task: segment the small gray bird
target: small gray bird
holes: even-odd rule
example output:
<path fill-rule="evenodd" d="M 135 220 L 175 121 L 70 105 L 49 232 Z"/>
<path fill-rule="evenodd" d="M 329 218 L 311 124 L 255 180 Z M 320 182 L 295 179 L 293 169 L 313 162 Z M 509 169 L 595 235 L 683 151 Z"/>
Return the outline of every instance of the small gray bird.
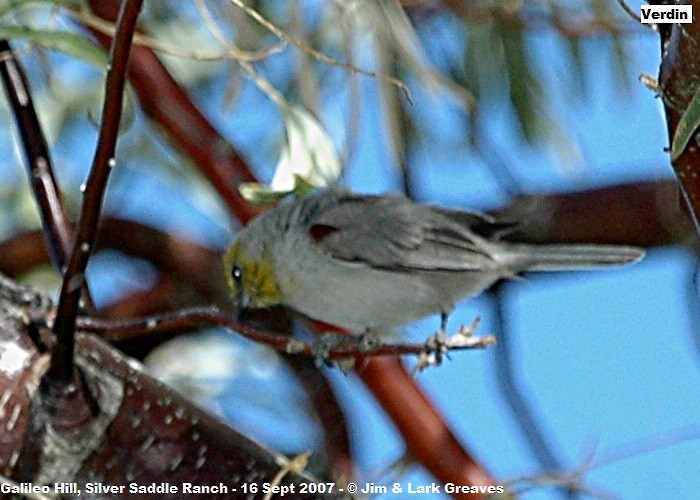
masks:
<path fill-rule="evenodd" d="M 592 269 L 635 262 L 644 257 L 643 249 L 628 246 L 583 244 L 545 245 L 510 243 L 500 238 L 515 226 L 496 222 L 489 215 L 417 204 L 400 195 L 363 196 L 332 188 L 300 199 L 286 200 L 245 227 L 224 255 L 224 269 L 232 294 L 240 309 L 266 307 L 281 304 L 312 318 L 355 332 L 401 325 L 431 314 L 440 313 L 444 321 L 458 301 L 477 294 L 501 278 L 510 278 L 524 272 Z"/>

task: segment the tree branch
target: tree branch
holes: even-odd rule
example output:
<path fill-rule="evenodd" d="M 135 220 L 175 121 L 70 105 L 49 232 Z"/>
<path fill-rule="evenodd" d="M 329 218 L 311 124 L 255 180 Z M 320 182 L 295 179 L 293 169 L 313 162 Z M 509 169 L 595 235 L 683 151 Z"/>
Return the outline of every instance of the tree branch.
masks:
<path fill-rule="evenodd" d="M 238 185 L 242 182 L 251 182 L 257 180 L 244 160 L 192 102 L 189 97 L 172 77 L 152 51 L 144 47 L 134 47 L 129 78 L 140 100 L 141 105 L 146 114 L 162 127 L 171 140 L 189 157 L 197 164 L 200 170 L 210 181 L 224 200 L 233 214 L 237 216 L 242 223 L 246 223 L 263 211 L 259 208 L 250 204 L 243 199 L 238 191 Z M 90 0 L 91 7 L 96 14 L 110 21 L 115 21 L 118 4 L 112 0 Z M 101 33 L 94 33 L 103 45 L 109 46 L 110 37 Z"/>
<path fill-rule="evenodd" d="M 310 343 L 302 341 L 285 334 L 262 330 L 236 320 L 214 308 L 188 308 L 165 314 L 136 319 L 122 320 L 106 320 L 88 317 L 78 317 L 75 322 L 79 330 L 100 335 L 104 339 L 113 342 L 171 332 L 179 332 L 215 326 L 220 326 L 230 330 L 252 341 L 265 344 L 279 351 L 289 354 L 298 354 L 330 361 L 334 361 L 357 357 L 420 355 L 433 349 L 433 345 L 412 343 L 400 344 L 387 344 L 379 342 L 367 344 L 362 340 L 347 336 L 341 336 L 328 343 Z M 438 348 L 445 350 L 482 349 L 494 344 L 495 340 L 491 335 L 482 337 L 472 337 L 472 341 L 448 343 Z"/>
<path fill-rule="evenodd" d="M 96 236 L 104 193 L 111 170 L 115 165 L 115 153 L 119 122 L 121 115 L 124 89 L 131 42 L 143 0 L 126 0 L 121 7 L 116 34 L 111 49 L 105 87 L 105 96 L 97 148 L 84 193 L 82 209 L 75 242 L 62 284 L 53 331 L 57 339 L 52 353 L 51 364 L 48 375 L 57 381 L 68 383 L 74 378 L 74 365 L 73 358 L 75 338 L 75 321 L 79 304 L 80 291 L 85 281 L 85 271 Z"/>
<path fill-rule="evenodd" d="M 162 126 L 171 139 L 189 156 L 193 159 L 228 204 L 231 211 L 245 224 L 262 211 L 258 208 L 253 207 L 242 199 L 237 188 L 239 182 L 256 180 L 244 162 L 191 102 L 149 49 L 135 48 L 130 79 L 147 114 Z M 413 398 L 413 405 L 403 405 L 403 411 L 407 414 L 430 414 L 435 416 L 444 432 L 451 433 L 427 398 Z M 442 467 L 443 454 L 420 454 L 426 468 L 442 478 L 446 478 L 445 472 L 449 470 Z M 103 0 L 90 0 L 90 5 L 97 14 L 107 19 L 113 19 L 115 2 Z M 383 406 L 402 407 L 402 402 L 395 399 L 395 393 L 389 396 L 376 385 L 367 384 Z M 419 391 L 411 377 L 403 377 L 402 382 L 408 386 L 399 388 L 397 393 Z M 408 443 L 415 436 L 408 425 L 400 429 Z M 475 461 L 468 456 L 465 463 L 471 471 Z M 457 461 L 467 454 L 463 450 L 453 455 Z M 447 480 L 456 482 L 462 479 L 461 474 Z M 369 359 L 366 366 L 373 366 L 377 359 Z M 107 38 L 97 35 L 104 45 Z M 457 444 L 456 439 L 452 436 L 452 443 Z M 486 476 L 486 472 L 480 472 L 482 477 Z"/>
<path fill-rule="evenodd" d="M 664 29 L 660 29 L 662 57 L 659 75 L 659 86 L 662 91 L 663 102 L 667 120 L 669 144 L 672 143 L 681 117 L 688 106 L 700 82 L 700 23 L 695 22 L 687 24 L 660 25 Z M 700 145 L 697 132 L 683 152 L 672 164 L 689 206 L 696 225 L 696 230 L 700 235 L 700 226 L 698 222 L 700 215 Z M 700 12 L 700 0 L 682 1 L 681 4 L 692 6 L 694 12 Z M 667 4 L 663 1 L 650 1 L 649 4 Z"/>
<path fill-rule="evenodd" d="M 68 258 L 71 248 L 72 232 L 68 218 L 64 210 L 60 192 L 55 178 L 49 153 L 45 138 L 34 108 L 31 91 L 22 67 L 17 60 L 7 40 L 0 40 L 0 73 L 20 134 L 27 164 L 29 177 L 39 208 L 45 236 L 53 264 L 58 270 L 62 270 Z"/>
<path fill-rule="evenodd" d="M 488 486 L 497 484 L 482 465 L 477 462 L 463 444 L 459 443 L 440 415 L 426 396 L 403 367 L 398 359 L 386 358 L 374 358 L 357 372 L 365 384 L 381 402 L 405 439 L 411 456 L 421 463 L 426 465 L 439 481 L 476 486 Z"/>

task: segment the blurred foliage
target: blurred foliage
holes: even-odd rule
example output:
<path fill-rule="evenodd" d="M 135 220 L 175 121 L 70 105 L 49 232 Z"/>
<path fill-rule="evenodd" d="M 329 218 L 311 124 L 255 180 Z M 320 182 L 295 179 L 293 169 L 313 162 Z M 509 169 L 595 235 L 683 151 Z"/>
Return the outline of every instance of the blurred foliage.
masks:
<path fill-rule="evenodd" d="M 424 109 L 449 105 L 451 147 L 494 164 L 494 159 L 516 153 L 496 151 L 489 140 L 484 118 L 495 112 L 513 117 L 512 139 L 523 145 L 545 146 L 565 156 L 567 151 L 577 151 L 575 134 L 567 134 L 550 101 L 540 45 L 545 38 L 568 57 L 571 100 L 585 100 L 588 76 L 584 71 L 582 43 L 589 37 L 605 38 L 608 54 L 603 54 L 620 89 L 625 88 L 626 54 L 622 37 L 638 29 L 614 12 L 618 6 L 603 0 L 582 2 L 544 1 L 476 1 L 304 0 L 242 2 L 238 0 L 148 0 L 141 16 L 137 43 L 153 47 L 178 80 L 249 159 L 263 181 L 277 180 L 277 191 L 289 190 L 278 181 L 296 179 L 297 186 L 319 185 L 318 175 L 336 178 L 338 161 L 349 165 L 359 147 L 364 112 L 386 132 L 391 168 L 402 169 L 405 187 L 410 192 L 411 146 L 445 140 Z M 114 26 L 94 16 L 85 0 L 0 0 L 0 36 L 9 38 L 28 71 L 38 113 L 50 143 L 57 174 L 70 213 L 74 215 L 93 149 L 107 55 L 87 28 L 109 32 Z M 166 144 L 129 98 L 119 144 L 120 165 L 111 181 L 107 206 L 141 206 L 145 187 L 132 174 L 151 177 L 179 192 L 225 232 L 228 217 L 204 179 L 180 153 Z M 8 140 L 0 145 L 6 167 L 3 173 L 1 232 L 6 235 L 38 225 L 37 213 L 29 194 L 17 145 Z M 17 135 L 3 99 L 1 127 Z M 245 122 L 247 137 L 236 135 L 236 119 Z M 494 175 L 505 183 L 507 166 Z M 382 110 L 368 100 L 374 91 Z M 300 171 L 300 165 L 309 165 L 308 175 Z M 274 166 L 288 171 L 273 174 Z"/>
<path fill-rule="evenodd" d="M 524 143 L 558 147 L 557 141 L 570 140 L 551 105 L 546 87 L 541 78 L 543 61 L 533 56 L 533 42 L 551 33 L 570 59 L 571 99 L 585 98 L 586 76 L 583 71 L 581 41 L 589 37 L 603 37 L 609 40 L 607 57 L 619 88 L 625 88 L 626 54 L 621 37 L 635 30 L 613 2 L 593 0 L 583 2 L 543 1 L 448 1 L 348 0 L 329 2 L 303 0 L 247 2 L 251 10 L 240 9 L 240 0 L 148 1 L 141 20 L 141 31 L 159 44 L 161 55 L 182 84 L 205 92 L 213 85 L 221 86 L 223 74 L 228 88 L 217 96 L 232 114 L 242 91 L 242 76 L 265 79 L 289 101 L 301 104 L 322 121 L 323 102 L 338 95 L 347 95 L 349 114 L 359 113 L 361 92 L 352 89 L 361 79 L 359 67 L 380 75 L 385 117 L 397 163 L 405 164 L 405 149 L 414 136 L 431 127 L 410 111 L 410 103 L 397 88 L 389 85 L 384 77 L 394 77 L 417 84 L 421 91 L 449 96 L 465 116 L 462 134 L 466 144 L 474 144 L 482 131 L 479 116 L 492 111 L 491 102 L 510 107 Z M 84 0 L 0 0 L 0 36 L 23 41 L 24 52 L 57 50 L 104 70 L 105 52 L 97 46 L 81 24 L 99 28 Z M 86 108 L 83 101 L 54 95 L 61 106 L 53 126 L 64 127 Z M 346 116 L 345 125 L 332 131 L 335 142 L 352 148 L 358 117 Z M 278 133 L 270 153 L 277 156 L 285 147 L 285 133 Z M 257 51 L 259 58 L 248 62 L 235 58 L 236 51 Z M 280 53 L 273 49 L 280 41 L 285 45 Z M 344 159 L 353 153 L 346 147 Z"/>
<path fill-rule="evenodd" d="M 699 86 L 680 120 L 673 138 L 671 150 L 671 156 L 672 160 L 676 160 L 685 150 L 700 125 L 700 88 Z"/>
<path fill-rule="evenodd" d="M 542 146 L 559 151 L 578 150 L 554 108 L 544 74 L 543 40 L 567 56 L 568 100 L 586 100 L 590 75 L 585 74 L 584 45 L 589 38 L 604 39 L 606 53 L 597 54 L 608 64 L 620 91 L 627 83 L 627 57 L 623 38 L 637 30 L 610 1 L 492 0 L 399 1 L 395 0 L 261 0 L 245 2 L 251 10 L 243 10 L 235 0 L 148 0 L 140 19 L 138 43 L 153 47 L 176 78 L 250 162 L 263 180 L 284 178 L 297 181 L 294 169 L 287 175 L 272 172 L 276 164 L 290 169 L 306 162 L 289 160 L 307 152 L 309 166 L 335 175 L 335 160 L 324 166 L 317 161 L 334 143 L 344 164 L 349 164 L 360 147 L 363 112 L 372 115 L 390 144 L 391 168 L 402 168 L 406 190 L 410 190 L 411 149 L 416 142 L 450 141 L 450 148 L 462 148 L 490 164 L 497 158 L 519 153 L 495 151 L 484 120 L 492 113 L 513 116 L 512 140 L 524 146 Z M 101 97 L 106 55 L 85 26 L 107 31 L 111 28 L 92 15 L 85 0 L 0 0 L 0 36 L 8 37 L 28 71 L 37 109 L 49 140 L 57 173 L 70 214 L 74 214 L 94 147 L 96 114 Z M 130 110 L 130 127 L 119 139 L 118 166 L 110 181 L 106 208 L 167 230 L 202 235 L 206 224 L 217 225 L 218 237 L 230 216 L 189 161 L 162 140 L 158 131 L 138 110 Z M 277 371 L 277 359 L 262 351 L 255 354 L 212 337 L 209 350 L 193 353 L 198 341 L 187 339 L 153 353 L 151 363 L 182 370 L 160 375 L 181 386 L 190 396 L 202 393 L 203 382 L 195 377 L 203 365 L 211 377 L 239 377 L 241 359 Z M 0 140 L 0 238 L 39 225 L 37 210 L 27 185 L 17 144 Z M 281 396 L 303 400 L 299 394 L 270 394 L 257 387 L 237 399 L 263 405 L 274 418 L 296 406 L 303 415 L 307 409 L 303 401 L 293 404 Z M 137 276 L 141 281 L 145 272 L 133 262 L 111 262 L 104 272 L 112 300 L 131 288 L 112 276 Z M 448 102 L 452 128 L 436 127 L 424 109 L 444 109 L 435 97 Z M 207 216 L 174 222 L 184 199 Z M 16 136 L 14 124 L 2 99 L 0 122 L 4 137 Z M 58 289 L 57 274 L 42 268 L 29 278 Z M 210 246 L 225 246 L 229 234 L 221 238 L 203 237 Z M 406 83 L 414 103 L 393 79 Z M 100 274 L 98 258 L 89 272 Z M 191 353 L 184 362 L 178 354 L 184 350 Z M 495 175 L 501 180 L 508 174 L 503 168 Z M 226 356 L 216 356 L 223 349 L 232 349 Z M 228 360 L 225 365 L 212 364 L 214 360 Z M 288 414 L 289 421 L 305 419 Z"/>
<path fill-rule="evenodd" d="M 590 76 L 585 74 L 583 45 L 588 38 L 604 39 L 607 53 L 595 54 L 607 63 L 619 89 L 625 89 L 627 56 L 622 37 L 639 31 L 612 2 L 604 0 L 573 1 L 553 0 L 444 1 L 398 0 L 260 0 L 246 3 L 241 0 L 148 0 L 141 15 L 136 43 L 153 47 L 176 78 L 250 162 L 263 181 L 277 180 L 276 190 L 284 192 L 293 181 L 301 188 L 319 185 L 319 177 L 336 178 L 339 161 L 348 166 L 360 147 L 364 112 L 386 132 L 391 168 L 402 169 L 405 188 L 411 191 L 411 146 L 446 140 L 465 157 L 479 157 L 492 166 L 503 158 L 495 177 L 506 183 L 508 158 L 519 151 L 497 151 L 486 123 L 491 113 L 512 117 L 512 128 L 497 133 L 513 134 L 512 143 L 547 147 L 562 156 L 577 150 L 575 134 L 567 133 L 552 104 L 546 75 L 549 61 L 543 59 L 542 42 L 566 55 L 569 100 L 585 100 Z M 92 14 L 86 0 L 0 0 L 0 36 L 9 38 L 28 72 L 37 110 L 47 136 L 69 212 L 74 216 L 93 150 L 107 54 L 87 28 L 109 33 L 113 26 Z M 188 200 L 206 217 L 190 217 L 188 232 L 201 237 L 204 219 L 217 226 L 216 244 L 225 245 L 228 215 L 206 182 L 182 155 L 163 141 L 158 131 L 127 99 L 127 115 L 119 142 L 119 166 L 111 181 L 106 207 L 122 207 L 122 214 L 168 230 L 178 226 L 170 213 L 156 222 L 157 206 L 135 213 L 159 188 L 148 188 L 154 182 L 176 193 L 169 209 L 174 212 L 175 201 Z M 5 235 L 40 225 L 23 174 L 18 146 L 9 140 L 0 143 L 0 156 L 6 160 L 2 175 L 0 231 Z M 17 136 L 3 99 L 1 127 Z M 434 109 L 451 119 L 449 128 L 434 125 Z M 288 171 L 272 174 L 275 165 Z"/>

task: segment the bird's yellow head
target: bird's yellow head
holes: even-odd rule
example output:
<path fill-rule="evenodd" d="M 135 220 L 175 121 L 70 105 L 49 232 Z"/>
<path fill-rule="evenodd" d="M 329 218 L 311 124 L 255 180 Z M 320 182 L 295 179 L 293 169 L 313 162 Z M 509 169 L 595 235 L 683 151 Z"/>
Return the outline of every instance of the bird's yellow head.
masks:
<path fill-rule="evenodd" d="M 282 294 L 272 266 L 271 267 L 268 252 L 263 248 L 258 256 L 239 241 L 230 246 L 223 257 L 224 272 L 233 297 L 240 312 L 248 307 L 257 308 L 269 307 L 280 303 L 282 298 Z"/>

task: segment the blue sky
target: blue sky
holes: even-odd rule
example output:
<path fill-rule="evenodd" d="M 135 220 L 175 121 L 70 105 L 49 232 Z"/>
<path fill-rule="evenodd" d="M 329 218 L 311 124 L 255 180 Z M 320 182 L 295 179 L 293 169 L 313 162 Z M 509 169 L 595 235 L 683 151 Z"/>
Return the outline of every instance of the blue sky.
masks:
<path fill-rule="evenodd" d="M 695 256 L 680 248 L 651 249 L 644 261 L 634 266 L 602 272 L 534 275 L 505 286 L 502 298 L 508 326 L 508 337 L 516 358 L 517 380 L 558 462 L 571 471 L 595 450 L 593 462 L 641 448 L 655 449 L 596 468 L 586 475 L 586 485 L 625 498 L 696 498 L 700 497 L 700 446 L 698 349 L 693 332 L 696 296 L 691 293 L 692 277 L 697 264 Z M 581 147 L 567 155 L 523 145 L 510 123 L 512 111 L 496 103 L 484 125 L 507 160 L 525 193 L 564 192 L 636 180 L 669 178 L 673 176 L 663 148 L 667 142 L 660 101 L 636 80 L 641 71 L 654 74 L 658 67 L 658 40 L 646 33 L 625 42 L 629 54 L 626 93 L 613 85 L 606 41 L 595 39 L 583 44 L 588 97 L 571 96 L 557 37 L 545 35 L 530 38 L 545 91 L 566 134 Z M 541 469 L 499 391 L 494 359 L 496 351 L 455 353 L 450 361 L 417 377 L 460 437 L 499 478 L 537 474 Z M 421 138 L 410 154 L 417 196 L 425 201 L 466 208 L 487 210 L 501 207 L 509 201 L 486 164 L 454 140 L 454 131 L 464 123 L 459 110 L 414 88 L 414 112 L 433 127 L 434 135 Z M 383 412 L 353 377 L 330 373 L 349 417 L 363 479 L 376 482 L 377 474 L 403 454 L 403 444 Z M 362 80 L 365 101 L 360 111 L 361 139 L 346 173 L 349 186 L 361 192 L 385 192 L 400 189 L 399 175 L 388 149 L 376 82 Z M 265 147 L 271 136 L 255 130 L 262 126 L 269 132 L 269 108 L 261 112 L 262 99 L 254 90 L 244 96 L 233 118 L 219 117 L 219 122 L 269 179 L 272 157 Z M 463 303 L 451 317 L 452 328 L 482 316 L 481 333 L 498 333 L 493 297 L 481 297 Z M 332 89 L 324 103 L 329 130 L 340 130 L 337 120 L 347 113 L 343 89 Z M 416 339 L 422 339 L 438 325 L 437 318 L 429 318 L 408 329 Z M 543 488 L 528 494 L 526 498 L 557 498 L 554 490 Z M 418 467 L 405 480 L 431 481 Z M 268 67 L 272 77 L 286 66 L 282 63 Z"/>
<path fill-rule="evenodd" d="M 567 468 L 574 469 L 594 447 L 596 459 L 644 445 L 656 449 L 594 469 L 586 477 L 591 486 L 625 498 L 700 499 L 700 387 L 697 295 L 691 284 L 697 265 L 696 256 L 681 248 L 652 249 L 638 265 L 602 272 L 533 275 L 504 287 L 502 297 L 509 344 L 516 358 L 517 380 L 557 460 Z M 630 55 L 626 80 L 629 94 L 614 86 L 606 41 L 594 38 L 582 46 L 587 88 L 586 97 L 571 95 L 563 49 L 554 35 L 541 34 L 528 38 L 545 95 L 553 102 L 553 112 L 565 135 L 581 146 L 568 152 L 524 145 L 511 124 L 512 111 L 500 103 L 490 103 L 482 125 L 507 160 L 524 193 L 562 192 L 635 180 L 670 178 L 663 113 L 653 94 L 636 81 L 640 72 L 657 73 L 658 41 L 652 33 L 631 37 L 625 43 Z M 318 443 L 302 395 L 283 365 L 263 351 L 239 344 L 222 334 L 211 333 L 188 347 L 213 411 L 283 451 L 301 451 Z M 494 350 L 455 353 L 448 362 L 417 377 L 460 437 L 499 479 L 535 474 L 541 469 L 498 389 Z M 413 111 L 434 133 L 422 136 L 409 153 L 419 200 L 472 209 L 491 210 L 507 204 L 508 198 L 487 165 L 457 140 L 465 119 L 446 99 L 415 90 Z M 107 203 L 107 211 L 145 221 L 222 249 L 236 231 L 209 190 L 158 170 L 159 162 L 132 158 L 120 164 L 123 174 L 111 184 L 114 203 Z M 232 112 L 222 108 L 223 78 L 200 90 L 196 98 L 218 127 L 240 148 L 263 178 L 269 179 L 283 132 L 277 112 L 260 92 L 247 85 Z M 362 478 L 376 482 L 376 474 L 402 455 L 403 444 L 380 408 L 353 377 L 329 372 L 348 415 Z M 363 193 L 399 190 L 399 175 L 388 148 L 376 81 L 361 79 L 365 102 L 360 111 L 361 136 L 346 175 L 350 186 Z M 85 172 L 95 134 L 85 119 L 52 145 L 62 168 L 59 178 L 76 187 Z M 98 301 L 116 296 L 121 288 L 150 275 L 146 265 L 106 254 L 90 268 Z M 479 333 L 503 335 L 496 326 L 494 297 L 484 295 L 461 304 L 449 320 L 452 328 L 482 316 Z M 339 143 L 347 111 L 346 92 L 341 85 L 323 95 L 324 122 Z M 286 83 L 292 59 L 274 55 L 265 65 L 266 72 L 276 84 Z M 429 318 L 407 328 L 412 337 L 422 340 L 438 326 L 437 318 Z M 3 170 L 3 184 L 23 174 L 15 153 L 6 141 L 0 142 L 1 157 L 15 157 L 14 176 Z M 525 498 L 556 498 L 550 489 L 538 489 Z M 406 480 L 430 481 L 423 471 L 415 467 Z M 228 362 L 212 363 L 224 351 Z M 121 140 L 134 141 L 134 133 Z M 136 131 L 145 124 L 137 119 Z"/>

